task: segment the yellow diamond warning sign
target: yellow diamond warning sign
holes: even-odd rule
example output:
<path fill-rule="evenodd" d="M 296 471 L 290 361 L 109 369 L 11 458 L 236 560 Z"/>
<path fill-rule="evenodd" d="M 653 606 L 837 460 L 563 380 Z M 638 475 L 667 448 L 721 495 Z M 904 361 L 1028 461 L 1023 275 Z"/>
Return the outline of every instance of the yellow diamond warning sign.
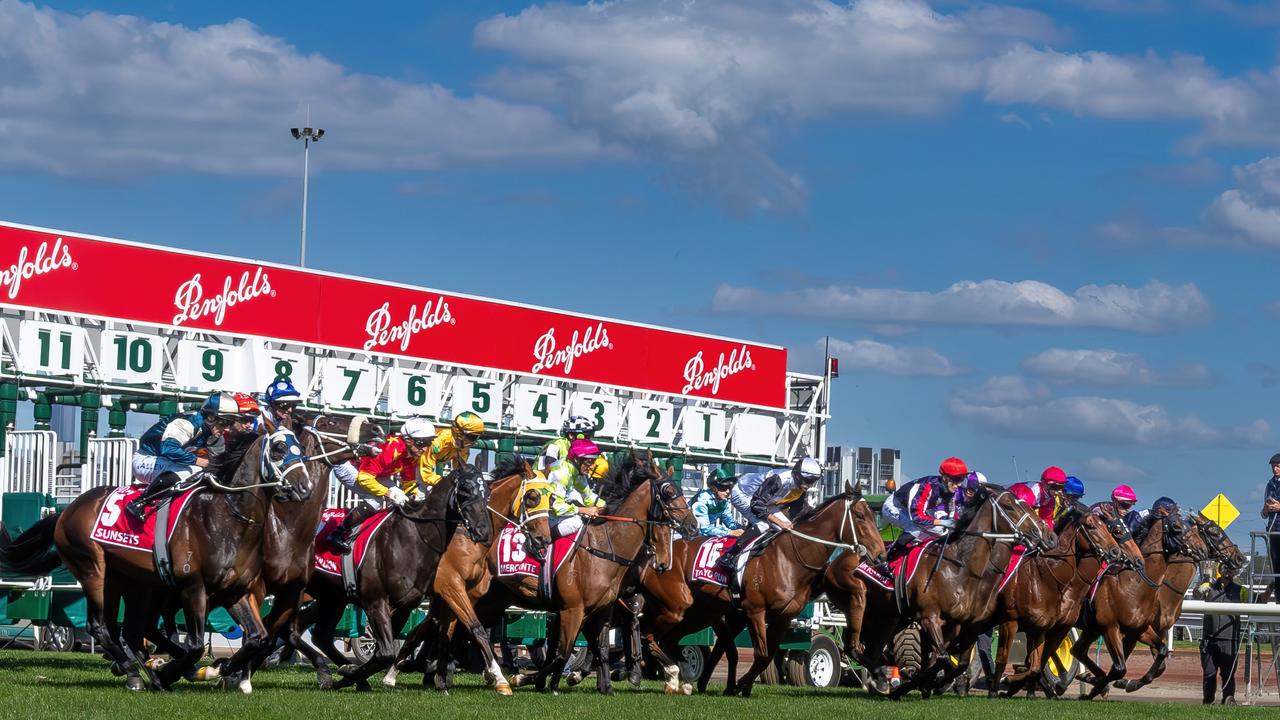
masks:
<path fill-rule="evenodd" d="M 1209 502 L 1201 512 L 1208 518 L 1218 524 L 1221 528 L 1226 529 L 1240 514 L 1234 505 L 1228 500 L 1226 496 L 1220 493 Z"/>

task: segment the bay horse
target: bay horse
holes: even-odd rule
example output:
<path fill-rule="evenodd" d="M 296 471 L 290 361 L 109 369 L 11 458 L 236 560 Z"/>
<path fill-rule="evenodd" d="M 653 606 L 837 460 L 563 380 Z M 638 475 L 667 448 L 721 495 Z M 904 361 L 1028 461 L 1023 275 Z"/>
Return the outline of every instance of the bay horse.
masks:
<path fill-rule="evenodd" d="M 1084 598 L 1104 565 L 1125 563 L 1130 556 L 1118 545 L 1102 519 L 1082 507 L 1068 514 L 1058 531 L 1056 547 L 1026 557 L 1017 573 L 1000 592 L 994 619 L 1000 624 L 999 645 L 994 661 L 993 681 L 989 683 L 988 696 L 997 697 L 1015 634 L 1020 631 L 1026 636 L 1026 668 L 1008 677 L 1007 695 L 1012 695 L 1041 678 L 1045 661 L 1046 638 L 1050 630 L 1060 625 L 1073 623 L 1078 618 Z"/>
<path fill-rule="evenodd" d="M 677 642 L 686 635 L 710 626 L 718 638 L 698 683 L 699 692 L 705 691 L 715 665 L 727 654 L 729 677 L 724 694 L 749 696 L 756 678 L 774 659 L 783 633 L 809 602 L 834 550 L 843 548 L 859 554 L 883 558 L 884 548 L 872 511 L 858 493 L 849 487 L 845 492 L 830 497 L 817 507 L 803 510 L 793 520 L 792 529 L 778 532 L 760 551 L 747 559 L 742 584 L 744 591 L 739 607 L 728 588 L 710 583 L 690 582 L 689 573 L 704 544 L 714 538 L 701 537 L 675 542 L 672 571 L 665 573 L 647 572 L 641 577 L 648 611 L 642 622 L 642 634 L 651 653 L 663 664 L 667 694 L 685 690 L 679 683 Z M 737 657 L 733 642 L 744 627 L 750 629 L 755 661 L 741 680 L 736 677 Z"/>
<path fill-rule="evenodd" d="M 462 618 L 467 627 L 488 627 L 511 605 L 558 613 L 553 632 L 549 632 L 547 658 L 533 678 L 538 691 L 557 692 L 563 669 L 580 629 L 584 630 L 598 667 L 597 690 L 606 695 L 613 693 L 608 670 L 608 620 L 626 573 L 653 541 L 655 528 L 672 525 L 682 533 L 696 533 L 697 524 L 678 486 L 669 475 L 661 475 L 649 449 L 632 448 L 610 473 L 607 483 L 626 490 L 617 492 L 619 498 L 605 507 L 603 518 L 589 521 L 575 541 L 575 552 L 556 569 L 552 597 L 548 598 L 541 592 L 540 579 L 521 576 L 501 577 L 492 572 L 496 561 L 487 558 L 488 591 L 477 598 L 441 587 L 448 612 Z M 441 639 L 436 644 L 435 686 L 441 690 L 446 690 L 449 643 Z M 488 647 L 481 647 L 491 672 L 498 667 Z M 447 632 L 448 616 L 443 616 L 440 628 Z M 504 681 L 499 669 L 497 683 Z"/>
<path fill-rule="evenodd" d="M 881 538 L 879 558 L 868 558 L 844 549 L 830 562 L 823 576 L 822 587 L 829 601 L 844 613 L 846 620 L 843 642 L 845 655 L 852 658 L 869 671 L 873 685 L 868 688 L 879 694 L 888 694 L 886 653 L 898 627 L 900 612 L 892 589 L 886 589 L 868 581 L 857 573 L 858 567 L 865 561 L 887 576 L 892 577 L 884 558 L 884 544 Z"/>
<path fill-rule="evenodd" d="M 904 588 L 907 610 L 899 623 L 918 621 L 928 649 L 918 673 L 905 678 L 893 694 L 896 698 L 917 687 L 924 689 L 940 677 L 943 688 L 965 667 L 949 662 L 949 656 L 966 657 L 997 608 L 996 586 L 1009 562 L 1014 544 L 1049 549 L 1057 542 L 1025 503 L 999 485 L 983 484 L 977 490 L 971 502 L 961 510 L 955 531 L 925 547 L 919 559 L 918 569 Z"/>
<path fill-rule="evenodd" d="M 1093 687 L 1081 697 L 1091 699 L 1103 693 L 1111 683 L 1124 678 L 1127 670 L 1126 659 L 1141 636 L 1156 622 L 1159 609 L 1157 597 L 1169 566 L 1168 561 L 1171 555 L 1182 553 L 1205 553 L 1202 541 L 1197 547 L 1188 544 L 1199 539 L 1186 538 L 1188 523 L 1175 513 L 1164 517 L 1154 513 L 1143 521 L 1140 547 L 1144 562 L 1139 570 L 1125 569 L 1116 574 L 1104 576 L 1091 602 L 1086 604 L 1082 616 L 1082 631 L 1071 652 L 1088 671 L 1078 679 Z M 1104 671 L 1089 655 L 1089 648 L 1100 635 L 1103 639 L 1112 663 L 1111 671 Z M 1162 638 L 1156 640 L 1161 650 L 1168 653 Z"/>
<path fill-rule="evenodd" d="M 395 659 L 394 638 L 431 589 L 439 560 L 459 524 L 475 541 L 488 542 L 491 530 L 488 514 L 489 490 L 479 469 L 468 464 L 454 469 L 437 484 L 424 501 L 396 508 L 374 536 L 356 573 L 357 595 L 355 602 L 365 610 L 375 642 L 375 650 L 369 661 L 349 671 L 339 670 L 344 676 L 333 684 L 333 689 L 352 686 L 362 690 L 369 690 L 368 677 L 388 667 Z M 324 573 L 313 573 L 307 593 L 314 598 L 312 639 L 323 653 L 340 666 L 347 662 L 334 645 L 334 631 L 349 601 L 341 578 Z M 325 673 L 317 666 L 323 683 Z"/>
<path fill-rule="evenodd" d="M 15 572 L 42 575 L 52 571 L 61 561 L 81 584 L 86 599 L 89 631 L 117 667 L 127 672 L 126 686 L 133 691 L 146 688 L 137 669 L 142 666 L 131 647 L 140 646 L 146 624 L 154 622 L 157 603 L 147 598 L 177 597 L 183 611 L 187 634 L 181 654 L 148 675 L 153 689 L 166 689 L 189 672 L 204 654 L 207 611 L 214 607 L 244 608 L 243 599 L 261 573 L 263 526 L 272 497 L 301 502 L 309 498 L 315 485 L 302 460 L 276 444 L 264 443 L 261 437 L 247 432 L 229 441 L 227 451 L 213 458 L 205 475 L 206 487 L 194 495 L 176 524 L 168 547 L 174 560 L 172 589 L 157 574 L 152 553 L 97 543 L 91 536 L 96 520 L 114 487 L 95 487 L 79 495 L 67 508 L 36 523 L 0 553 L 0 563 Z M 247 644 L 265 642 L 265 629 L 257 616 L 238 611 Z M 121 638 L 117 614 L 121 598 L 126 598 L 126 624 Z"/>
<path fill-rule="evenodd" d="M 300 638 L 305 627 L 299 625 L 298 619 L 306 588 L 313 574 L 316 531 L 329 498 L 329 475 L 333 467 L 354 458 L 356 445 L 372 441 L 381 431 L 363 415 L 347 418 L 316 413 L 311 415 L 299 409 L 294 411 L 291 430 L 301 443 L 310 474 L 317 480 L 311 496 L 302 502 L 285 503 L 277 501 L 270 503 L 264 528 L 262 569 L 259 581 L 247 598 L 249 613 L 257 613 L 265 594 L 274 596 L 271 609 L 264 622 L 269 642 L 257 644 L 244 644 L 226 663 L 221 672 L 229 686 L 246 682 L 272 652 L 277 638 L 286 639 L 318 669 L 322 689 L 331 685 L 331 677 L 323 656 Z"/>

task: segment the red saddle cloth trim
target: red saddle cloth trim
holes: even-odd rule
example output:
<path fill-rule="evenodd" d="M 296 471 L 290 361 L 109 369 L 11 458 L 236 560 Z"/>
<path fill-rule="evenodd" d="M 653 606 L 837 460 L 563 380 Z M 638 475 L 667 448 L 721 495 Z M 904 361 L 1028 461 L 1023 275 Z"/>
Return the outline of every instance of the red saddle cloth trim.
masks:
<path fill-rule="evenodd" d="M 894 590 L 894 583 L 892 577 L 886 576 L 863 560 L 855 570 L 856 573 L 884 590 Z"/>
<path fill-rule="evenodd" d="M 527 554 L 525 547 L 526 537 L 523 531 L 513 523 L 508 523 L 500 533 L 497 542 L 497 568 L 499 577 L 522 576 L 539 577 L 542 569 L 542 563 L 534 556 Z"/>
<path fill-rule="evenodd" d="M 729 582 L 728 576 L 718 565 L 722 556 L 736 545 L 738 537 L 723 536 L 711 538 L 705 541 L 700 545 L 690 569 L 690 581 L 710 583 L 727 587 Z"/>
<path fill-rule="evenodd" d="M 314 551 L 314 565 L 317 570 L 336 576 L 341 576 L 342 553 L 335 548 L 330 540 L 332 533 L 338 529 L 349 512 L 348 508 L 331 508 L 323 511 Z M 382 510 L 369 517 L 361 523 L 353 548 L 353 562 L 356 568 L 360 567 L 369 545 L 376 533 L 391 515 L 391 510 Z"/>
<path fill-rule="evenodd" d="M 900 554 L 888 561 L 895 577 L 903 579 L 905 584 L 910 582 L 918 568 L 919 562 L 924 550 L 937 539 L 935 538 L 910 546 L 905 554 Z"/>
<path fill-rule="evenodd" d="M 146 516 L 145 521 L 139 521 L 125 510 L 125 506 L 142 495 L 146 490 L 146 485 L 132 485 L 113 490 L 105 499 L 96 519 L 91 536 L 98 543 L 147 552 L 154 552 L 156 515 L 152 508 Z M 203 487 L 196 487 L 183 492 L 172 499 L 166 532 L 166 542 L 172 539 L 175 528 L 190 500 Z"/>
<path fill-rule="evenodd" d="M 576 543 L 579 536 L 584 532 L 585 528 L 572 535 L 557 538 L 553 541 L 552 550 L 552 564 L 553 572 L 557 572 L 573 553 L 576 547 Z"/>
<path fill-rule="evenodd" d="M 1101 563 L 1100 569 L 1090 589 L 1088 596 L 1088 600 L 1092 602 L 1101 583 L 1107 572 L 1109 565 L 1106 561 Z"/>
<path fill-rule="evenodd" d="M 1002 591 L 1016 573 L 1026 555 L 1027 549 L 1024 545 L 1014 545 L 1012 550 L 1009 562 L 999 583 L 996 590 L 998 592 Z"/>

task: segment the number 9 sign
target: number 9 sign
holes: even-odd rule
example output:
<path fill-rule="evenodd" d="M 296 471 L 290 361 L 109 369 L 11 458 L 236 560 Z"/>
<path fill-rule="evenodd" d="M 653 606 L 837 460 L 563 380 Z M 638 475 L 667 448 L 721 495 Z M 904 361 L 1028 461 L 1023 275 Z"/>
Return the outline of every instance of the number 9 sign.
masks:
<path fill-rule="evenodd" d="M 179 342 L 175 358 L 176 368 L 175 377 L 178 385 L 183 389 L 204 392 L 227 390 L 251 392 L 262 388 L 255 388 L 249 376 L 245 353 L 243 348 L 215 343 L 184 339 Z"/>

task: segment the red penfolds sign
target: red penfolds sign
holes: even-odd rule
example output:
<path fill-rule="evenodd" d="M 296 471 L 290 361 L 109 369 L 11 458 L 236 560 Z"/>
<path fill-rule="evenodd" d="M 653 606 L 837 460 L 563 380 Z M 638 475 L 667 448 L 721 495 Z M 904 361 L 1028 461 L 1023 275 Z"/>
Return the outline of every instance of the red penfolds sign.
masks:
<path fill-rule="evenodd" d="M 490 300 L 282 266 L 4 224 L 0 222 L 0 304 L 183 328 L 198 329 L 478 367 L 734 403 L 784 408 L 786 397 L 786 351 L 782 348 Z"/>

